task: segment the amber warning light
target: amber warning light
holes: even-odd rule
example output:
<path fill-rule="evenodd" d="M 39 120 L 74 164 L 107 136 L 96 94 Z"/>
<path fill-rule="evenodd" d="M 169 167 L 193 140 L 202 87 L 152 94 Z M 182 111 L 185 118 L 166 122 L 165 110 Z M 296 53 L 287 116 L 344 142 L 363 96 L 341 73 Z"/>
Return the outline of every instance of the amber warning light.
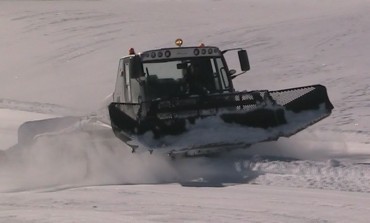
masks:
<path fill-rule="evenodd" d="M 134 55 L 135 53 L 135 52 L 134 48 L 130 48 L 129 51 L 129 55 Z"/>
<path fill-rule="evenodd" d="M 181 47 L 183 43 L 183 40 L 181 38 L 177 38 L 179 39 L 176 39 L 175 44 L 179 47 Z"/>

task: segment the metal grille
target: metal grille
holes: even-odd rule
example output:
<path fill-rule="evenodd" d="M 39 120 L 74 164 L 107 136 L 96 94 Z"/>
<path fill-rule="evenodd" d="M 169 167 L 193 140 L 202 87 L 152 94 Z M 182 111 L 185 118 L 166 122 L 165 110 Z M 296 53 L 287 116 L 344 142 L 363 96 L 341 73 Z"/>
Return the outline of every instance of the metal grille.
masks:
<path fill-rule="evenodd" d="M 182 99 L 175 98 L 168 100 L 158 101 L 156 105 L 152 106 L 153 114 L 156 114 L 158 118 L 163 119 L 167 119 L 185 117 L 205 116 L 214 115 L 220 112 L 236 112 L 241 111 L 239 112 L 251 111 L 257 109 L 257 108 L 266 106 L 266 102 L 270 101 L 273 103 L 268 96 L 268 91 L 256 91 L 252 92 L 238 92 L 223 94 L 212 95 L 202 96 L 194 96 L 190 98 Z"/>
<path fill-rule="evenodd" d="M 278 104 L 283 105 L 283 106 L 313 91 L 316 89 L 314 86 L 310 86 L 306 87 L 290 89 L 276 91 L 272 91 L 271 90 L 270 95 L 274 101 Z"/>
<path fill-rule="evenodd" d="M 307 110 L 317 109 L 320 104 L 324 103 L 327 108 L 331 110 L 333 108 L 327 96 L 325 86 L 317 85 L 268 92 L 267 90 L 257 91 L 249 91 L 199 96 L 193 96 L 186 98 L 173 98 L 165 100 L 157 100 L 139 103 L 118 103 L 119 109 L 135 120 L 144 118 L 148 116 L 155 116 L 161 119 L 169 119 L 185 117 L 196 117 L 213 115 L 222 112 L 246 112 L 253 111 L 260 108 L 271 108 L 276 105 L 279 107 L 283 106 L 285 109 L 297 112 Z"/>

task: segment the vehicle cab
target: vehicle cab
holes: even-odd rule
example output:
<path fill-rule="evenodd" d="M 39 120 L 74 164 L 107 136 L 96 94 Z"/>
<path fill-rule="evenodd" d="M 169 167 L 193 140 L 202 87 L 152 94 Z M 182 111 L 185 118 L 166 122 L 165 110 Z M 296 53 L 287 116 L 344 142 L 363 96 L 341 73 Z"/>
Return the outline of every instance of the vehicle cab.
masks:
<path fill-rule="evenodd" d="M 233 92 L 232 75 L 234 70 L 229 70 L 222 52 L 216 47 L 202 45 L 198 47 L 185 47 L 167 48 L 151 50 L 136 54 L 132 48 L 129 55 L 120 60 L 114 96 L 114 102 L 135 103 L 139 103 L 143 101 L 176 97 L 185 97 L 195 95 L 204 95 L 228 92 Z"/>
<path fill-rule="evenodd" d="M 129 55 L 120 59 L 119 64 L 115 89 L 113 96 L 113 102 L 117 103 L 121 103 L 122 110 L 133 119 L 137 119 L 139 114 L 147 115 L 150 110 L 156 110 L 152 107 L 159 107 L 154 103 L 165 100 L 193 98 L 209 95 L 227 94 L 235 91 L 232 82 L 233 77 L 235 77 L 235 70 L 229 70 L 223 55 L 226 51 L 221 51 L 217 47 L 201 45 L 196 47 L 181 47 L 180 43 L 179 47 L 158 49 L 146 51 L 137 54 L 132 47 L 129 51 Z M 249 71 L 249 64 L 246 51 L 237 48 L 242 71 Z"/>

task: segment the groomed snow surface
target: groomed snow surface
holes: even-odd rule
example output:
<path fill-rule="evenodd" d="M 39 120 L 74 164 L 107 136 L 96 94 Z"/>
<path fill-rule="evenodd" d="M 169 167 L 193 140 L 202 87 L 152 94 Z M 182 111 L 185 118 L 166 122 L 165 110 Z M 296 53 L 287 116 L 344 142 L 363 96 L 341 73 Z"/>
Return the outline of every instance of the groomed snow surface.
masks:
<path fill-rule="evenodd" d="M 3 0 L 0 4 L 0 109 L 0 222 L 221 222 L 369 222 L 370 216 L 370 82 L 368 56 L 370 49 L 370 2 L 363 0 L 346 1 L 338 0 L 308 1 L 274 0 L 175 0 L 101 0 L 61 1 Z M 281 89 L 313 84 L 324 84 L 335 107 L 331 116 L 291 138 L 257 145 L 247 150 L 236 151 L 220 157 L 176 160 L 150 153 L 134 155 L 109 130 L 97 135 L 90 135 L 83 132 L 73 132 L 51 137 L 40 136 L 33 146 L 22 147 L 16 146 L 18 128 L 23 122 L 60 116 L 96 113 L 101 107 L 104 99 L 114 88 L 118 58 L 125 56 L 127 48 L 134 47 L 138 51 L 171 46 L 177 37 L 182 37 L 186 45 L 203 43 L 226 48 L 245 47 L 249 53 L 252 70 L 234 80 L 237 89 Z M 236 67 L 237 63 L 231 62 L 230 67 Z"/>

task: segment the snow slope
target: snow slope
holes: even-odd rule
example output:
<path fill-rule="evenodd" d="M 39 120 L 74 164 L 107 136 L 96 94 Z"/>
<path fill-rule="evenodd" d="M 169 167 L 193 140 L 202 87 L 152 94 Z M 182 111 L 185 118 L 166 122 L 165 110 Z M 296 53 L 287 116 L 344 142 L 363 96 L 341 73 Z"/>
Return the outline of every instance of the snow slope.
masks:
<path fill-rule="evenodd" d="M 286 222 L 290 223 L 297 222 L 367 222 L 369 213 L 369 197 L 361 193 L 354 193 L 317 190 L 303 190 L 294 188 L 247 185 L 223 188 L 200 188 L 182 187 L 178 185 L 165 185 L 112 186 L 98 187 L 87 187 L 58 191 L 26 192 L 5 194 L 1 195 L 2 201 L 0 208 L 1 212 L 0 219 L 4 222 L 90 222 L 94 223 L 107 222 Z"/>
<path fill-rule="evenodd" d="M 0 5 L 0 153 L 0 222 L 191 222 L 369 222 L 370 140 L 370 110 L 369 97 L 370 85 L 368 60 L 370 29 L 370 3 L 366 0 L 341 1 L 333 0 L 297 2 L 292 0 L 229 0 L 175 0 L 138 0 L 134 1 L 116 0 L 47 1 L 25 0 L 1 0 Z M 41 138 L 35 145 L 24 149 L 15 147 L 8 149 L 17 142 L 17 127 L 25 121 L 59 116 L 95 112 L 103 100 L 113 89 L 118 58 L 125 55 L 128 48 L 133 47 L 138 51 L 169 46 L 179 37 L 183 37 L 186 46 L 203 42 L 208 45 L 216 45 L 222 48 L 245 47 L 249 53 L 252 70 L 236 79 L 237 89 L 278 89 L 319 83 L 326 85 L 335 109 L 330 117 L 294 137 L 256 146 L 250 150 L 238 152 L 213 160 L 202 158 L 174 163 L 168 159 L 147 154 L 134 156 L 115 138 L 94 138 L 82 133 L 67 135 L 55 139 Z"/>

